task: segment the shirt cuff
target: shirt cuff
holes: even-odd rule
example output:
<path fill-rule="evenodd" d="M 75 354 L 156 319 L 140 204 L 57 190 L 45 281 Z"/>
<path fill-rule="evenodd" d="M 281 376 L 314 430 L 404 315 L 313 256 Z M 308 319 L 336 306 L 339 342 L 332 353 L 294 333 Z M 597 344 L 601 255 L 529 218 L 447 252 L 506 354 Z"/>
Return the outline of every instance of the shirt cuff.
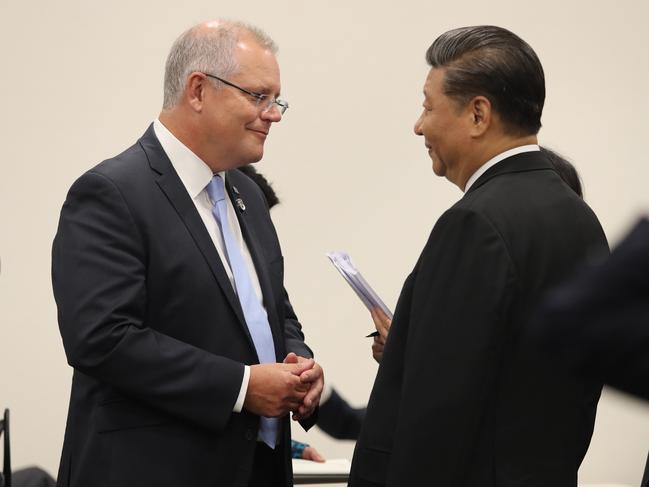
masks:
<path fill-rule="evenodd" d="M 244 365 L 244 373 L 243 377 L 240 391 L 234 406 L 232 411 L 239 414 L 242 410 L 246 395 L 248 387 L 250 376 L 250 368 L 248 365 Z"/>
<path fill-rule="evenodd" d="M 322 392 L 320 398 L 319 404 L 322 405 L 326 402 L 328 401 L 332 394 L 333 390 L 329 383 L 325 381 L 324 387 Z"/>

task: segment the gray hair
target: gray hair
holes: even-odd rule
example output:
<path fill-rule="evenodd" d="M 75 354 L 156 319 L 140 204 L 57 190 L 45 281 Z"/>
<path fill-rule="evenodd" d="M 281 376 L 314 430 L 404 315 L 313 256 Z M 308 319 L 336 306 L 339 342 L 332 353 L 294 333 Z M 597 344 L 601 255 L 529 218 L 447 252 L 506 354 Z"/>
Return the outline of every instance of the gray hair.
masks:
<path fill-rule="evenodd" d="M 206 27 L 204 23 L 192 27 L 179 36 L 172 46 L 165 65 L 163 109 L 170 109 L 177 105 L 182 96 L 187 79 L 191 73 L 196 71 L 208 73 L 223 77 L 236 73 L 239 67 L 234 55 L 236 43 L 244 33 L 249 34 L 258 44 L 276 54 L 277 50 L 277 45 L 267 34 L 257 27 L 238 21 L 218 21 L 218 25 L 214 27 Z M 217 80 L 209 79 L 217 86 L 221 84 Z"/>

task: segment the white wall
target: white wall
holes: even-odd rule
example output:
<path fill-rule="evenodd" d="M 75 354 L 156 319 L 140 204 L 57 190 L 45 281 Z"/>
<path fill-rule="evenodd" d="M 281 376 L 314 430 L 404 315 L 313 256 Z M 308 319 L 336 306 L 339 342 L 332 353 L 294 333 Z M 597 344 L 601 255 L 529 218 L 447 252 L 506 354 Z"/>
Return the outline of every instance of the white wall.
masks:
<path fill-rule="evenodd" d="M 163 64 L 171 42 L 185 28 L 198 21 L 221 16 L 243 19 L 262 26 L 279 42 L 284 92 L 292 107 L 268 140 L 265 160 L 257 166 L 274 182 L 284 203 L 273 211 L 286 256 L 287 289 L 330 380 L 357 405 L 366 402 L 376 370 L 364 334 L 372 327 L 368 315 L 323 255 L 326 250 L 347 249 L 389 305 L 393 307 L 404 276 L 410 271 L 436 218 L 462 195 L 453 185 L 434 176 L 422 141 L 411 130 L 420 109 L 425 74 L 424 49 L 444 30 L 463 25 L 491 23 L 513 29 L 533 46 L 546 67 L 547 100 L 540 141 L 572 158 L 584 178 L 587 199 L 599 216 L 609 238 L 616 242 L 637 215 L 649 208 L 649 166 L 644 145 L 649 131 L 647 3 L 643 1 L 547 1 L 535 4 L 511 0 L 449 2 L 415 1 L 225 1 L 42 1 L 0 3 L 0 34 L 2 43 L 0 143 L 0 256 L 3 264 L 0 279 L 0 406 L 12 407 L 14 465 L 37 463 L 56 473 L 63 433 L 71 375 L 59 338 L 49 276 L 50 247 L 68 185 L 86 169 L 132 144 L 160 110 Z M 641 466 L 649 444 L 649 407 L 609 392 L 602 401 L 593 444 L 582 470 L 582 481 L 639 483 Z M 318 434 L 298 434 L 332 457 L 351 456 L 352 445 L 333 442 Z"/>

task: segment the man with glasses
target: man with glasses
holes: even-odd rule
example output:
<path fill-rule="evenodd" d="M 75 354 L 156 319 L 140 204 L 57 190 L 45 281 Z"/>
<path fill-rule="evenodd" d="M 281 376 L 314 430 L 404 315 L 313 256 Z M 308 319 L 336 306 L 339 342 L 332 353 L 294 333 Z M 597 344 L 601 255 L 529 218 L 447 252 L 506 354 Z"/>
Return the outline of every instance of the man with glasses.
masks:
<path fill-rule="evenodd" d="M 133 147 L 91 169 L 74 183 L 65 202 L 53 248 L 53 286 L 59 312 L 59 324 L 68 361 L 75 369 L 59 478 L 60 485 L 163 486 L 291 486 L 289 412 L 309 428 L 323 385 L 322 369 L 313 360 L 283 286 L 283 259 L 261 190 L 235 168 L 260 160 L 272 124 L 280 121 L 289 105 L 280 99 L 280 79 L 275 44 L 264 32 L 242 23 L 217 21 L 199 24 L 178 37 L 166 63 L 163 111 Z"/>

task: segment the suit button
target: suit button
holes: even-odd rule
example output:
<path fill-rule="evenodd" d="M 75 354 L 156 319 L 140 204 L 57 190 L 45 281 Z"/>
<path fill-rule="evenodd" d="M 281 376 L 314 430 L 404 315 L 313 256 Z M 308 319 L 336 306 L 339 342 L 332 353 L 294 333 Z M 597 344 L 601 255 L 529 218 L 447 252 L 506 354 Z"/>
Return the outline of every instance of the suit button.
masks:
<path fill-rule="evenodd" d="M 251 441 L 255 439 L 254 431 L 251 429 L 247 429 L 245 432 L 245 439 L 249 441 Z"/>

